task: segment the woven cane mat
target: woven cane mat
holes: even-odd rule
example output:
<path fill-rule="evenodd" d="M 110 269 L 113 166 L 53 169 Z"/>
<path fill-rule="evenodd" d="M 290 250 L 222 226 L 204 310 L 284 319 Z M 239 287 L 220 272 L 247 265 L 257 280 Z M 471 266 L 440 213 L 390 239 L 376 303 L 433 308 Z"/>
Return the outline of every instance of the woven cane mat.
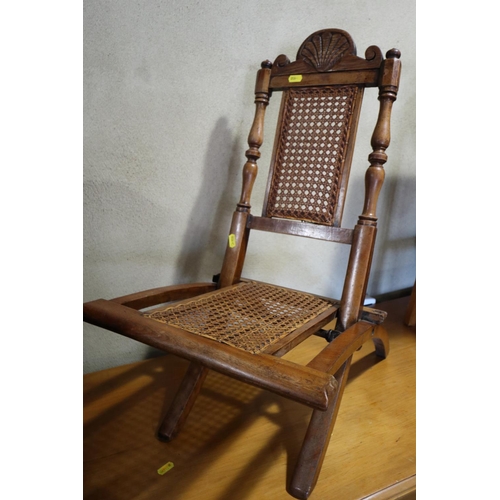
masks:
<path fill-rule="evenodd" d="M 348 132 L 351 125 L 354 102 L 358 89 L 355 85 L 343 87 L 302 88 L 289 90 L 284 102 L 283 120 L 276 152 L 276 159 L 273 176 L 271 181 L 267 206 L 267 216 L 297 219 L 333 226 L 335 212 L 344 164 Z"/>
<path fill-rule="evenodd" d="M 144 316 L 255 354 L 261 352 L 267 347 L 311 320 L 333 305 L 328 302 L 308 294 L 261 283 L 249 282 L 226 288 L 145 314 Z"/>

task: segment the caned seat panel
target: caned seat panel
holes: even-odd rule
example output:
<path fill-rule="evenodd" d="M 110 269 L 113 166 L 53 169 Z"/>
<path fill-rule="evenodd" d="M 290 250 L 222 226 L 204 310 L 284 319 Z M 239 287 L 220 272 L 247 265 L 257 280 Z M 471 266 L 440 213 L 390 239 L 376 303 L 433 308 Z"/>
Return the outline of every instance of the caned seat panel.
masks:
<path fill-rule="evenodd" d="M 217 341 L 255 354 L 261 352 L 334 306 L 333 303 L 310 294 L 258 282 L 242 282 L 237 285 L 225 288 L 157 310 L 144 313 L 145 316 L 154 320 L 177 327 L 194 334 L 203 336 Z"/>

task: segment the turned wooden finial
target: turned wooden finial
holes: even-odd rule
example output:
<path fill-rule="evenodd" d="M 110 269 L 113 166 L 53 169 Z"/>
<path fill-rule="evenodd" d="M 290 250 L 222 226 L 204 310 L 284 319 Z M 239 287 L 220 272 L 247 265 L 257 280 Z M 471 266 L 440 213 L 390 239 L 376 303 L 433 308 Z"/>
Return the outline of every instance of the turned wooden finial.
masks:
<path fill-rule="evenodd" d="M 400 59 L 401 55 L 401 53 L 399 49 L 393 48 L 394 49 L 390 49 L 386 54 L 386 58 L 393 58 Z"/>

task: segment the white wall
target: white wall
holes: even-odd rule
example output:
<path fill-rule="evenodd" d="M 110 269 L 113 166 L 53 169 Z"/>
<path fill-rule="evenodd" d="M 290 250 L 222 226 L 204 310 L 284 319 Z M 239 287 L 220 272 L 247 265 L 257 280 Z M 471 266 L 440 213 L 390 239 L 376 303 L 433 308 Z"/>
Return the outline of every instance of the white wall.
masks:
<path fill-rule="evenodd" d="M 394 47 L 401 50 L 403 69 L 399 96 L 394 106 L 392 140 L 388 153 L 387 174 L 379 210 L 379 231 L 368 293 L 375 295 L 413 286 L 415 271 L 415 2 L 406 0 L 296 1 L 191 0 L 154 2 L 147 0 L 87 0 L 84 4 L 84 301 L 113 297 L 158 286 L 195 281 L 208 281 L 220 270 L 231 215 L 239 195 L 246 140 L 254 114 L 253 93 L 255 74 L 263 60 L 285 53 L 293 61 L 299 46 L 310 33 L 325 28 L 339 28 L 350 32 L 361 56 L 369 45 L 378 45 L 384 53 Z M 319 241 L 253 232 L 243 275 L 336 297 L 340 296 L 342 281 L 333 271 L 344 272 L 348 248 Z M 84 373 L 135 361 L 155 353 L 152 349 L 110 332 L 84 324 Z M 369 123 L 360 127 L 350 183 L 351 190 L 363 185 L 370 140 L 378 109 L 375 89 L 367 90 L 362 115 Z M 274 130 L 270 125 L 260 161 L 260 174 L 254 190 L 253 205 L 255 212 L 260 212 Z M 352 227 L 362 207 L 362 193 L 354 195 L 347 199 L 343 225 Z M 268 110 L 267 123 L 273 122 L 280 96 L 275 96 Z"/>

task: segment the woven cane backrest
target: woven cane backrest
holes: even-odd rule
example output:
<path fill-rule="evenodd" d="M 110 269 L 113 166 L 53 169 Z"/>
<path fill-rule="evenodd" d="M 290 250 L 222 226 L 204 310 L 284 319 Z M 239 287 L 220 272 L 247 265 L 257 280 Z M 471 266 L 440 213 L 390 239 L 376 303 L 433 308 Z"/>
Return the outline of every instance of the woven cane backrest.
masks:
<path fill-rule="evenodd" d="M 267 195 L 263 215 L 267 217 L 289 218 L 327 225 L 340 226 L 344 196 L 347 187 L 353 144 L 349 139 L 354 135 L 363 89 L 354 85 L 293 88 L 284 91 Z"/>
<path fill-rule="evenodd" d="M 272 63 L 270 89 L 283 91 L 282 101 L 263 211 L 263 216 L 285 219 L 291 219 L 336 227 L 340 226 L 351 163 L 359 115 L 365 86 L 372 87 L 377 85 L 382 56 L 379 48 L 372 46 L 367 49 L 364 60 L 356 55 L 356 48 L 349 34 L 344 31 L 331 29 L 313 33 L 302 44 L 297 53 L 296 61 L 292 62 L 283 54 Z"/>

